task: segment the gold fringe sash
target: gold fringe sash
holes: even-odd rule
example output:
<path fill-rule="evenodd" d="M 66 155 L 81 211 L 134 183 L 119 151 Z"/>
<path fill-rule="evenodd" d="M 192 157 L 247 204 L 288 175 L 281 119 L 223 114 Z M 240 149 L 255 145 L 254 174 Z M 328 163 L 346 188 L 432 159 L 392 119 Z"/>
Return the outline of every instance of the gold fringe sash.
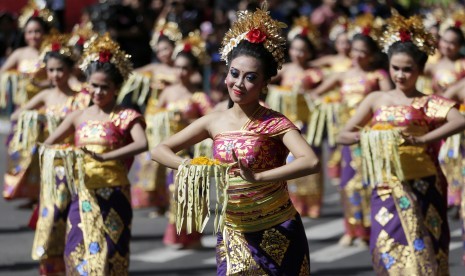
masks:
<path fill-rule="evenodd" d="M 150 91 L 151 76 L 150 74 L 132 73 L 126 82 L 125 82 L 120 91 L 117 98 L 117 103 L 119 104 L 123 101 L 124 97 L 132 92 L 131 102 L 136 104 L 140 106 L 143 105 Z"/>
<path fill-rule="evenodd" d="M 40 122 L 46 122 L 46 128 L 50 134 L 59 126 L 60 118 L 52 114 L 43 114 L 36 110 L 25 110 L 20 114 L 16 127 L 15 125 L 14 133 L 11 144 L 12 149 L 19 150 L 25 150 L 30 152 L 36 145 L 39 140 L 40 132 Z"/>
<path fill-rule="evenodd" d="M 14 97 L 18 90 L 18 87 L 20 87 L 20 80 L 19 75 L 17 72 L 13 71 L 9 71 L 2 73 L 0 76 L 0 107 L 4 109 L 7 105 L 8 92 L 8 88 L 12 90 L 11 96 Z M 12 100 L 14 99 L 9 99 Z"/>
<path fill-rule="evenodd" d="M 156 113 L 152 115 L 146 115 L 147 128 L 146 131 L 147 136 L 149 145 L 149 149 L 154 147 L 166 139 L 174 134 L 173 127 L 171 123 L 175 116 L 175 112 L 164 110 Z"/>
<path fill-rule="evenodd" d="M 21 113 L 18 120 L 16 127 L 15 125 L 14 134 L 11 143 L 13 149 L 20 150 L 18 149 L 25 150 L 31 152 L 32 148 L 35 147 L 39 137 L 39 112 L 35 110 L 26 110 Z"/>
<path fill-rule="evenodd" d="M 441 160 L 456 160 L 461 156 L 460 153 L 461 139 L 462 133 L 458 133 L 447 138 L 443 145 L 441 147 L 439 153 L 438 159 Z"/>
<path fill-rule="evenodd" d="M 216 186 L 216 201 L 215 210 L 214 233 L 221 231 L 224 227 L 224 219 L 227 203 L 227 192 L 230 166 L 224 165 L 217 162 L 209 163 L 211 162 L 200 162 L 196 165 L 196 160 L 201 159 L 208 159 L 204 157 L 200 157 L 192 160 L 193 164 L 189 164 L 185 161 L 179 166 L 175 182 L 175 191 L 177 203 L 176 208 L 176 226 L 178 234 L 186 223 L 186 229 L 188 234 L 194 230 L 202 233 L 210 217 L 210 197 L 210 185 L 213 179 Z M 218 213 L 221 207 L 220 215 Z"/>
<path fill-rule="evenodd" d="M 384 183 L 386 179 L 390 180 L 392 177 L 392 169 L 394 169 L 395 176 L 401 181 L 405 180 L 401 165 L 398 147 L 402 138 L 400 132 L 397 130 L 387 128 L 383 130 L 365 129 L 361 131 L 360 140 L 362 151 L 362 156 L 363 176 L 365 181 L 369 181 L 373 187 L 375 187 L 380 184 Z"/>
<path fill-rule="evenodd" d="M 339 122 L 340 103 L 336 102 L 328 102 L 324 101 L 314 106 L 314 108 L 310 114 L 309 119 L 309 124 L 307 134 L 307 142 L 311 145 L 316 146 L 320 146 L 322 141 L 324 130 L 326 126 L 327 133 L 328 143 L 331 147 L 335 147 L 335 138 L 338 126 L 340 125 Z"/>
<path fill-rule="evenodd" d="M 84 152 L 68 145 L 59 145 L 49 146 L 41 144 L 39 151 L 39 158 L 41 170 L 41 182 L 43 194 L 41 194 L 41 200 L 46 200 L 42 202 L 49 202 L 56 200 L 57 192 L 55 185 L 55 171 L 53 171 L 55 160 L 61 160 L 64 168 L 64 172 L 67 180 L 68 189 L 73 196 L 78 194 L 79 189 L 85 188 L 84 181 Z"/>

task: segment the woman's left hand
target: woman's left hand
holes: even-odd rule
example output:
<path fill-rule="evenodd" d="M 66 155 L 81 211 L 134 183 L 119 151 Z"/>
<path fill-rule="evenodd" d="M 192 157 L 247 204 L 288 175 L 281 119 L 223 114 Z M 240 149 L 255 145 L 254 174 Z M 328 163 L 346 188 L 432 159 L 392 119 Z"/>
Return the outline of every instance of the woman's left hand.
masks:
<path fill-rule="evenodd" d="M 245 180 L 249 182 L 254 183 L 258 181 L 257 176 L 248 166 L 244 160 L 237 157 L 234 150 L 232 150 L 232 156 L 234 160 L 237 164 L 239 171 L 238 169 L 237 174 L 243 178 Z"/>
<path fill-rule="evenodd" d="M 403 137 L 404 141 L 402 144 L 407 145 L 421 145 L 426 143 L 424 138 L 422 136 L 418 136 L 408 135 L 402 134 L 402 139 Z"/>
<path fill-rule="evenodd" d="M 89 150 L 85 147 L 81 147 L 81 150 L 85 153 L 89 155 L 94 159 L 100 162 L 106 161 L 105 155 L 103 154 L 98 154 L 95 152 Z"/>

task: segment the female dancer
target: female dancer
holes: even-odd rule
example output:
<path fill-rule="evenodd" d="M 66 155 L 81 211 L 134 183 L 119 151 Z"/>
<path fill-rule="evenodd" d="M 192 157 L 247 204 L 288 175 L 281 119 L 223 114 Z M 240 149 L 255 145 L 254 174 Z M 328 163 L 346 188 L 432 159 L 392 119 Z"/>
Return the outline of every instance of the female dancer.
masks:
<path fill-rule="evenodd" d="M 16 49 L 8 58 L 2 66 L 0 70 L 3 79 L 10 75 L 9 79 L 12 87 L 18 87 L 17 91 L 11 91 L 9 102 L 1 103 L 5 108 L 8 103 L 9 112 L 13 111 L 14 105 L 21 106 L 43 89 L 49 86 L 50 82 L 46 78 L 45 74 L 40 74 L 41 62 L 39 58 L 39 52 L 44 36 L 48 33 L 50 28 L 49 23 L 49 19 L 53 17 L 50 10 L 46 9 L 39 9 L 34 5 L 25 7 L 19 20 L 20 26 L 24 32 L 24 39 L 27 46 Z M 7 74 L 8 70 L 13 70 L 18 71 L 11 74 Z M 6 87 L 1 87 L 0 91 L 6 91 Z M 7 95 L 1 95 L 3 100 Z"/>
<path fill-rule="evenodd" d="M 385 91 L 391 89 L 391 84 L 386 72 L 380 66 L 378 59 L 381 54 L 377 44 L 374 39 L 379 34 L 379 30 L 375 28 L 372 21 L 371 25 L 354 27 L 354 32 L 361 31 L 355 34 L 352 39 L 352 47 L 351 51 L 352 67 L 348 70 L 344 72 L 330 76 L 319 86 L 311 92 L 314 95 L 322 94 L 331 90 L 339 84 L 340 89 L 342 110 L 339 116 L 339 122 L 344 123 L 352 115 L 359 104 L 369 93 L 379 90 Z M 342 149 L 341 179 L 340 186 L 341 196 L 344 213 L 345 233 L 341 238 L 339 243 L 344 246 L 351 246 L 357 238 L 357 243 L 361 246 L 368 246 L 370 223 L 370 210 L 369 206 L 370 188 L 368 183 L 363 183 L 361 176 L 361 158 L 359 144 L 350 147 L 345 145 Z"/>
<path fill-rule="evenodd" d="M 316 55 L 316 45 L 319 45 L 319 38 L 317 29 L 309 21 L 307 17 L 302 17 L 295 20 L 293 26 L 289 32 L 288 39 L 290 44 L 289 53 L 291 62 L 285 63 L 273 81 L 280 80 L 280 93 L 281 101 L 291 101 L 289 105 L 286 109 L 274 109 L 277 107 L 272 106 L 273 109 L 281 112 L 290 119 L 300 128 L 303 135 L 307 133 L 310 112 L 304 97 L 299 92 L 314 88 L 321 83 L 323 76 L 322 70 L 308 66 L 310 62 Z M 293 204 L 301 216 L 305 217 L 318 218 L 320 213 L 323 195 L 323 179 L 320 173 L 292 180 L 288 182 L 289 191 Z M 272 90 L 269 95 L 267 101 L 271 101 L 276 92 Z M 292 162 L 294 156 L 290 155 L 287 161 Z M 321 154 L 321 147 L 315 147 L 316 150 Z M 293 104 L 297 104 L 297 112 L 294 111 Z M 291 97 L 297 97 L 294 103 Z"/>
<path fill-rule="evenodd" d="M 387 171 L 383 166 L 378 182 L 372 181 L 371 212 L 372 224 L 370 244 L 374 269 L 378 275 L 448 275 L 448 261 L 449 231 L 446 213 L 446 204 L 437 165 L 435 163 L 437 156 L 432 149 L 434 143 L 465 128 L 465 119 L 454 107 L 455 103 L 437 95 L 427 96 L 415 89 L 416 82 L 424 67 L 427 59 L 427 54 L 434 54 L 434 39 L 423 28 L 421 19 L 417 16 L 407 19 L 395 14 L 388 22 L 388 29 L 383 37 L 384 47 L 388 54 L 390 75 L 395 84 L 395 89 L 387 92 L 376 92 L 367 96 L 357 109 L 356 113 L 345 126 L 339 137 L 339 142 L 345 144 L 357 143 L 360 138 L 360 128 L 367 124 L 388 126 L 400 132 L 405 142 L 386 140 L 383 147 L 394 144 L 399 149 L 390 158 L 391 162 L 396 156 L 400 161 L 400 170 Z M 363 152 L 365 156 L 371 152 Z"/>
<path fill-rule="evenodd" d="M 190 33 L 188 37 L 178 44 L 174 52 L 176 56 L 174 63 L 177 73 L 179 79 L 179 83 L 168 86 L 163 92 L 159 100 L 158 105 L 162 112 L 169 115 L 170 132 L 173 134 L 179 132 L 196 119 L 210 112 L 212 108 L 211 99 L 203 92 L 199 92 L 197 85 L 192 82 L 192 76 L 199 73 L 199 66 L 204 60 L 206 53 L 205 44 L 198 33 Z M 189 235 L 183 230 L 179 235 L 176 234 L 175 219 L 175 202 L 171 200 L 170 205 L 169 222 L 166 229 L 163 241 L 167 245 L 181 245 L 182 248 L 196 248 L 201 246 L 200 240 L 201 236 L 199 233 L 193 233 Z M 171 195 L 174 191 L 174 172 L 170 171 L 167 178 L 168 191 Z M 185 157 L 189 157 L 189 152 L 186 151 L 180 154 Z M 159 127 L 160 131 L 164 127 L 163 125 Z"/>
<path fill-rule="evenodd" d="M 147 142 L 144 131 L 144 123 L 141 115 L 130 109 L 123 108 L 116 105 L 116 95 L 123 82 L 132 70 L 130 62 L 125 53 L 105 34 L 94 41 L 84 53 L 81 68 L 88 75 L 89 91 L 94 105 L 68 115 L 59 127 L 44 143 L 50 145 L 62 140 L 69 135 L 74 133 L 75 146 L 81 148 L 86 154 L 84 164 L 85 183 L 77 189 L 77 195 L 72 198 L 69 214 L 64 256 L 67 275 L 127 275 L 129 262 L 129 243 L 131 232 L 132 209 L 130 202 L 130 187 L 127 173 L 134 155 L 147 150 Z"/>
<path fill-rule="evenodd" d="M 285 38 L 280 35 L 282 23 L 271 19 L 265 8 L 250 12 L 238 13 L 238 20 L 230 29 L 223 40 L 222 57 L 228 63 L 228 74 L 225 81 L 231 98 L 232 107 L 226 111 L 211 113 L 197 120 L 184 129 L 156 147 L 152 152 L 153 159 L 175 170 L 183 162 L 183 158 L 175 153 L 207 138 L 214 138 L 214 158 L 223 163 L 232 163 L 238 159 L 236 177 L 231 176 L 227 193 L 228 201 L 223 231 L 218 232 L 217 247 L 217 275 L 255 274 L 262 275 L 310 275 L 308 244 L 300 217 L 290 201 L 287 189 L 286 180 L 317 172 L 318 159 L 300 134 L 296 126 L 282 115 L 259 104 L 260 95 L 283 62 Z M 296 158 L 292 163 L 285 164 L 286 156 L 290 150 Z"/>
<path fill-rule="evenodd" d="M 459 81 L 465 77 L 465 57 L 460 53 L 460 49 L 465 45 L 465 38 L 463 30 L 459 27 L 461 23 L 465 24 L 465 11 L 460 11 L 453 14 L 441 24 L 440 32 L 441 34 L 438 47 L 442 57 L 434 64 L 428 64 L 425 70 L 427 75 L 431 76 L 433 92 L 438 95 L 443 95 L 447 88 Z M 457 208 L 457 218 L 461 199 L 461 192 L 464 181 L 462 171 L 463 167 L 461 161 L 464 155 L 460 152 L 454 156 L 448 154 L 440 157 L 441 167 L 447 179 L 448 189 L 447 197 L 449 206 Z M 444 147 L 443 151 L 450 151 L 452 141 L 459 141 L 464 138 L 458 136 L 454 138 L 452 137 L 441 147 Z"/>
<path fill-rule="evenodd" d="M 58 124 L 68 114 L 76 110 L 83 109 L 89 104 L 90 98 L 86 94 L 76 92 L 69 87 L 69 79 L 72 75 L 75 59 L 72 47 L 68 46 L 68 37 L 64 35 L 50 36 L 44 41 L 40 56 L 44 58 L 48 78 L 54 87 L 42 91 L 34 97 L 21 108 L 12 113 L 11 119 L 16 121 L 21 114 L 28 110 L 36 110 L 41 115 L 45 115 L 46 119 L 38 124 L 46 125 L 39 128 L 40 133 L 36 134 L 40 139 L 44 139 L 48 134 L 53 132 Z M 66 272 L 63 257 L 66 227 L 66 222 L 70 201 L 70 196 L 67 186 L 67 179 L 56 177 L 56 188 L 59 193 L 55 202 L 40 201 L 39 213 L 32 252 L 33 259 L 40 261 L 39 267 L 40 275 L 53 275 Z M 35 177 L 40 180 L 38 171 L 31 170 L 31 166 L 39 166 L 37 157 L 31 158 L 31 155 L 36 156 L 38 151 L 34 149 L 34 153 L 25 150 L 22 160 L 9 156 L 12 163 L 23 165 L 23 170 L 28 170 L 29 174 L 36 172 Z M 62 164 L 54 168 L 57 175 L 64 170 Z M 9 147 L 9 152 L 17 155 L 17 150 Z M 26 166 L 24 159 L 29 160 L 30 164 Z"/>
<path fill-rule="evenodd" d="M 160 21 L 155 27 L 151 42 L 152 48 L 156 54 L 158 62 L 149 64 L 143 67 L 136 69 L 134 74 L 130 77 L 129 82 L 142 76 L 149 79 L 151 93 L 147 103 L 144 116 L 146 120 L 147 124 L 146 134 L 149 142 L 149 150 L 156 146 L 155 144 L 158 126 L 154 120 L 154 116 L 159 111 L 157 107 L 159 98 L 163 90 L 171 84 L 178 82 L 176 71 L 174 65 L 173 52 L 177 42 L 182 39 L 182 35 L 177 24 L 173 22 L 168 22 Z M 136 157 L 131 173 L 130 179 L 132 186 L 131 190 L 132 198 L 132 204 L 134 208 L 153 207 L 157 208 L 156 213 L 151 213 L 151 215 L 164 215 L 169 206 L 168 192 L 166 190 L 166 167 L 152 161 L 150 157 L 150 152 L 144 152 Z"/>

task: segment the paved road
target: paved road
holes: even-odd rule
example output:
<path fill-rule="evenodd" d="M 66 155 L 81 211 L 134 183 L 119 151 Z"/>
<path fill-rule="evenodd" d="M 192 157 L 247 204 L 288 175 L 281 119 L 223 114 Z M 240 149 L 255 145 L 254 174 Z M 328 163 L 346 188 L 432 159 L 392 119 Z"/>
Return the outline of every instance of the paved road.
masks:
<path fill-rule="evenodd" d="M 163 230 L 166 225 L 166 218 L 148 218 L 149 210 L 136 210 L 134 214 L 133 229 L 133 236 L 131 244 L 131 252 L 130 275 L 215 275 L 215 260 L 214 249 L 215 239 L 211 232 L 212 226 L 208 225 L 203 241 L 205 249 L 199 250 L 179 250 L 167 248 L 162 245 Z M 335 187 L 327 186 L 322 218 L 316 220 L 304 219 L 304 223 L 311 252 L 311 265 L 312 275 L 373 275 L 368 249 L 355 247 L 344 248 L 337 245 L 338 238 L 343 234 L 343 225 L 341 217 L 341 209 L 339 205 L 339 198 Z M 7 202 L 0 198 L 0 275 L 18 276 L 23 275 L 37 275 L 37 262 L 30 259 L 30 250 L 33 239 L 33 232 L 26 227 L 31 211 L 17 209 L 17 206 L 24 202 L 19 201 Z M 461 235 L 459 221 L 450 220 L 452 236 L 450 260 L 451 275 L 465 275 L 465 269 L 461 264 Z M 0 172 L 2 176 L 5 168 L 5 163 L 3 159 L 0 163 Z M 2 142 L 0 149 L 1 156 L 5 156 L 5 149 Z M 0 136 L 3 141 L 5 136 Z"/>

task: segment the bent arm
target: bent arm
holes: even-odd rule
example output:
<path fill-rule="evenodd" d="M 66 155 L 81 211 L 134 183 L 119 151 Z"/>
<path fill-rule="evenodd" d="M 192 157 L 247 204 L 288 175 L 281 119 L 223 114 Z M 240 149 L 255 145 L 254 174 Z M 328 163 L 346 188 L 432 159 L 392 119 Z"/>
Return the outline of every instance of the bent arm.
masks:
<path fill-rule="evenodd" d="M 10 118 L 13 121 L 18 120 L 19 116 L 20 115 L 22 111 L 28 110 L 32 110 L 37 109 L 43 106 L 44 106 L 45 101 L 46 91 L 42 91 L 42 92 L 36 95 L 30 100 L 22 107 L 14 111 Z"/>
<path fill-rule="evenodd" d="M 327 78 L 318 86 L 314 89 L 308 90 L 306 91 L 311 94 L 317 95 L 317 96 L 325 93 L 331 90 L 338 85 L 342 75 L 340 73 L 336 73 L 331 75 Z"/>
<path fill-rule="evenodd" d="M 163 165 L 173 169 L 177 169 L 182 162 L 184 158 L 181 157 L 175 154 L 183 149 L 187 148 L 205 139 L 210 138 L 209 130 L 208 132 L 207 127 L 210 120 L 211 115 L 207 115 L 200 118 L 195 121 L 179 132 L 170 137 L 155 147 L 151 152 L 151 156 L 153 160 Z"/>
<path fill-rule="evenodd" d="M 2 73 L 11 69 L 16 68 L 18 62 L 18 58 L 19 56 L 18 51 L 14 51 L 7 59 L 4 63 L 0 69 L 0 73 Z"/>
<path fill-rule="evenodd" d="M 355 115 L 351 117 L 344 127 L 338 135 L 336 140 L 338 144 L 347 145 L 351 145 L 357 143 L 359 140 L 360 135 L 359 133 L 359 129 L 366 125 L 369 122 L 373 115 L 372 109 L 374 101 L 379 96 L 379 92 L 375 92 L 368 95 L 361 103 L 357 109 Z"/>
<path fill-rule="evenodd" d="M 454 100 L 462 100 L 460 101 L 464 100 L 459 98 L 461 98 L 460 95 L 463 90 L 465 90 L 465 79 L 463 79 L 458 82 L 454 84 L 447 88 L 447 89 L 443 94 L 444 97 Z"/>
<path fill-rule="evenodd" d="M 53 133 L 44 141 L 44 144 L 49 145 L 50 145 L 54 144 L 63 140 L 73 133 L 75 128 L 75 127 L 74 123 L 76 118 L 82 113 L 78 110 L 66 116 L 64 120 L 63 121 Z"/>
<path fill-rule="evenodd" d="M 447 122 L 438 128 L 434 130 L 429 132 L 424 135 L 415 139 L 422 143 L 429 143 L 437 141 L 457 133 L 465 129 L 465 118 L 456 108 L 452 108 L 448 113 L 446 118 Z"/>
<path fill-rule="evenodd" d="M 301 177 L 315 173 L 319 171 L 319 160 L 311 148 L 297 130 L 291 130 L 283 135 L 282 140 L 285 146 L 288 148 L 295 158 L 292 162 L 282 166 L 255 174 L 256 182 L 262 182 L 283 181 Z"/>
<path fill-rule="evenodd" d="M 133 142 L 125 146 L 109 152 L 100 155 L 103 161 L 119 159 L 122 159 L 133 156 L 148 150 L 148 144 L 144 129 L 139 121 L 132 126 L 130 133 Z"/>

